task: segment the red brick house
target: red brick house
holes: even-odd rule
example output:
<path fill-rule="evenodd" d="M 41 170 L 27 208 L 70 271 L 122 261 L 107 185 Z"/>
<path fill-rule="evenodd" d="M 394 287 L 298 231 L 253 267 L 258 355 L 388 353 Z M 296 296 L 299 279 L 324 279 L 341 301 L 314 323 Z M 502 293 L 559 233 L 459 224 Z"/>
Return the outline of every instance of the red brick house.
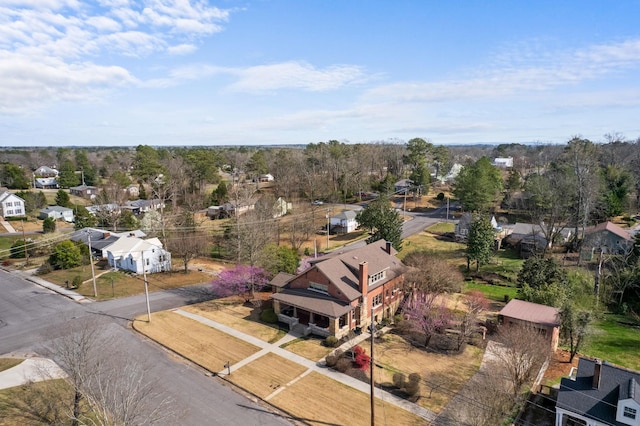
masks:
<path fill-rule="evenodd" d="M 279 291 L 271 296 L 279 320 L 288 324 L 291 329 L 297 328 L 305 334 L 314 334 L 325 337 L 330 335 L 340 338 L 355 329 L 365 329 L 370 325 L 372 320 L 376 323 L 385 318 L 392 318 L 402 301 L 405 266 L 396 256 L 397 252 L 390 243 L 381 240 L 360 248 L 347 251 L 339 251 L 312 261 L 312 265 L 306 270 L 290 279 L 279 287 Z"/>
<path fill-rule="evenodd" d="M 559 337 L 560 321 L 559 309 L 552 307 L 516 299 L 512 299 L 498 314 L 498 321 L 501 325 L 506 326 L 522 325 L 534 328 L 546 337 L 553 351 L 557 349 Z"/>

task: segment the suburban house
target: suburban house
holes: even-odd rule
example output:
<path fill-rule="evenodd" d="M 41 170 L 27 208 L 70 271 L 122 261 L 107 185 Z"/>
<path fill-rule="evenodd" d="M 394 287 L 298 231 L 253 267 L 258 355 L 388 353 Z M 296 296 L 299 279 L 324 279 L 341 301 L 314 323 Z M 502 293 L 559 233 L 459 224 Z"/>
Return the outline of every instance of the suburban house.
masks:
<path fill-rule="evenodd" d="M 594 426 L 617 425 L 625 425 L 636 426 L 640 425 L 640 372 L 624 369 L 599 360 L 580 358 L 577 369 L 570 378 L 562 378 L 556 404 L 555 426 L 583 425 Z"/>
<path fill-rule="evenodd" d="M 395 193 L 400 193 L 405 194 L 409 192 L 414 186 L 413 182 L 409 179 L 401 179 L 394 184 L 394 189 Z"/>
<path fill-rule="evenodd" d="M 110 204 L 106 204 L 86 206 L 87 211 L 94 216 L 99 215 L 106 215 L 117 214 L 121 212 L 121 208 L 118 204 L 112 203 Z"/>
<path fill-rule="evenodd" d="M 34 179 L 34 187 L 38 189 L 57 189 L 59 186 L 57 181 L 55 177 L 39 177 Z"/>
<path fill-rule="evenodd" d="M 498 157 L 493 160 L 493 165 L 497 167 L 504 168 L 512 168 L 513 166 L 513 157 Z"/>
<path fill-rule="evenodd" d="M 145 200 L 144 198 L 139 200 L 129 201 L 122 207 L 131 210 L 133 214 L 137 215 L 148 212 L 154 210 L 160 210 L 165 208 L 165 204 L 162 200 L 158 199 Z"/>
<path fill-rule="evenodd" d="M 158 238 L 151 238 L 146 240 L 132 236 L 130 237 L 122 237 L 105 249 L 109 266 L 117 270 L 126 270 L 137 274 L 148 273 L 155 273 L 171 271 L 171 253 L 163 249 L 163 245 Z"/>
<path fill-rule="evenodd" d="M 397 252 L 388 241 L 379 240 L 363 247 L 347 251 L 340 251 L 312 260 L 309 268 L 288 280 L 284 277 L 277 283 L 272 283 L 278 291 L 271 295 L 274 308 L 280 321 L 288 324 L 290 329 L 298 329 L 306 335 L 315 334 L 323 337 L 330 336 L 341 338 L 353 330 L 365 330 L 372 322 L 377 323 L 384 318 L 391 318 L 396 312 L 402 299 L 405 266 L 396 256 Z"/>
<path fill-rule="evenodd" d="M 0 192 L 0 216 L 5 217 L 3 218 L 24 216 L 26 212 L 25 213 L 25 209 L 24 200 L 13 193 L 3 188 Z"/>
<path fill-rule="evenodd" d="M 34 177 L 50 178 L 54 178 L 58 176 L 59 175 L 59 171 L 57 169 L 46 166 L 40 166 L 40 167 L 36 169 L 33 173 Z"/>
<path fill-rule="evenodd" d="M 69 188 L 70 195 L 75 195 L 83 198 L 94 199 L 98 194 L 98 188 L 94 186 L 81 185 L 79 186 Z"/>
<path fill-rule="evenodd" d="M 139 186 L 135 184 L 131 184 L 124 188 L 124 190 L 130 198 L 135 198 L 139 197 L 140 191 Z"/>
<path fill-rule="evenodd" d="M 358 228 L 359 224 L 356 220 L 357 212 L 350 210 L 343 210 L 342 212 L 336 215 L 329 218 L 330 227 L 331 233 L 339 234 L 343 234 L 353 232 Z"/>
<path fill-rule="evenodd" d="M 455 226 L 454 230 L 455 238 L 462 241 L 467 240 L 469 233 L 470 228 L 474 218 L 473 213 L 467 212 L 462 214 Z M 495 232 L 497 233 L 501 231 L 501 228 L 498 224 L 493 214 L 490 219 L 491 224 Z"/>
<path fill-rule="evenodd" d="M 39 213 L 39 218 L 42 219 L 52 218 L 53 220 L 61 219 L 67 222 L 74 222 L 74 213 L 73 209 L 55 205 L 57 206 L 49 206 L 40 210 Z"/>
<path fill-rule="evenodd" d="M 228 216 L 235 216 L 236 214 L 239 216 L 251 210 L 255 209 L 255 205 L 258 199 L 259 198 L 248 198 L 250 199 L 241 200 L 237 201 L 233 200 L 221 206 L 225 211 Z"/>
<path fill-rule="evenodd" d="M 274 212 L 273 216 L 274 218 L 278 218 L 283 216 L 287 214 L 287 213 L 292 207 L 292 203 L 288 202 L 281 197 L 279 197 L 276 201 L 275 199 L 274 208 Z"/>
<path fill-rule="evenodd" d="M 559 337 L 560 325 L 560 320 L 559 309 L 552 307 L 516 299 L 512 299 L 498 314 L 498 322 L 503 326 L 524 326 L 532 328 L 546 337 L 553 352 L 557 349 Z"/>
<path fill-rule="evenodd" d="M 580 260 L 590 261 L 597 259 L 600 253 L 607 254 L 625 255 L 631 250 L 634 240 L 627 231 L 611 222 L 604 222 L 592 227 L 585 229 L 580 251 Z"/>
<path fill-rule="evenodd" d="M 258 182 L 264 183 L 265 182 L 270 182 L 274 181 L 274 176 L 270 174 L 263 174 L 258 176 Z"/>
<path fill-rule="evenodd" d="M 140 238 L 147 236 L 143 231 L 139 230 L 130 231 L 118 233 L 96 228 L 85 228 L 75 231 L 70 238 L 72 241 L 81 242 L 86 245 L 89 245 L 89 238 L 91 241 L 91 250 L 97 259 L 107 259 L 107 249 L 114 243 L 121 238 L 135 237 Z"/>

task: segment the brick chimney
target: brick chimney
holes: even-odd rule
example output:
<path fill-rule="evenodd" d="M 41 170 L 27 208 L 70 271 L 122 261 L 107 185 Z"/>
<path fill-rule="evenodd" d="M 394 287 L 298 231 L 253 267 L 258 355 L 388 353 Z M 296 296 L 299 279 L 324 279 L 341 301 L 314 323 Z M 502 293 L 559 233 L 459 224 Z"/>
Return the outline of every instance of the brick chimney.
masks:
<path fill-rule="evenodd" d="M 362 294 L 363 298 L 367 296 L 368 288 L 368 264 L 367 262 L 363 262 L 359 264 L 359 289 Z"/>
<path fill-rule="evenodd" d="M 594 371 L 592 384 L 592 388 L 595 389 L 599 389 L 599 385 L 601 377 L 602 361 L 600 360 L 596 360 L 594 366 Z"/>
<path fill-rule="evenodd" d="M 102 235 L 103 239 L 109 238 L 108 237 L 110 236 L 110 232 L 103 232 L 103 237 Z"/>
<path fill-rule="evenodd" d="M 385 246 L 385 250 L 387 253 L 387 254 L 391 255 L 392 251 L 392 242 L 388 241 L 386 241 Z"/>

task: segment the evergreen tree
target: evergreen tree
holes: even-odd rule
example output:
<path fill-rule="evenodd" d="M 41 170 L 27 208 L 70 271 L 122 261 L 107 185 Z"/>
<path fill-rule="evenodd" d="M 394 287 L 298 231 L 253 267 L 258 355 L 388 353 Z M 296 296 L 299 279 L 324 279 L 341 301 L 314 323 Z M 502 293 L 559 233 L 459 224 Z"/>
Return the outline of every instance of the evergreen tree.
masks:
<path fill-rule="evenodd" d="M 97 218 L 88 211 L 85 207 L 77 204 L 74 208 L 74 229 L 77 230 L 96 226 L 97 222 Z"/>
<path fill-rule="evenodd" d="M 70 201 L 70 197 L 68 193 L 62 189 L 59 189 L 56 194 L 55 201 L 57 206 L 66 207 L 71 207 L 72 205 Z"/>
<path fill-rule="evenodd" d="M 25 172 L 22 168 L 17 165 L 10 163 L 6 163 L 8 164 L 4 164 L 0 170 L 0 180 L 1 186 L 4 186 L 10 189 L 28 189 L 30 186 L 30 182 L 26 177 Z"/>
<path fill-rule="evenodd" d="M 468 211 L 477 211 L 481 212 L 489 210 L 495 201 L 497 196 L 502 189 L 502 178 L 499 169 L 492 165 L 488 158 L 483 157 L 474 164 L 463 167 L 456 179 L 454 191 L 455 196 L 460 200 L 464 209 Z"/>
<path fill-rule="evenodd" d="M 494 246 L 495 232 L 488 217 L 477 216 L 471 224 L 469 231 L 468 241 L 466 250 L 467 256 L 467 270 L 470 270 L 470 262 L 475 261 L 476 263 L 476 271 L 478 271 L 480 266 L 488 263 L 493 253 Z"/>
<path fill-rule="evenodd" d="M 402 219 L 398 213 L 391 205 L 387 196 L 381 196 L 373 201 L 366 207 L 358 213 L 356 219 L 361 226 L 370 229 L 372 234 L 367 240 L 367 244 L 381 239 L 386 241 L 390 241 L 396 250 L 400 250 L 402 246 Z"/>
<path fill-rule="evenodd" d="M 55 232 L 56 228 L 56 223 L 54 218 L 48 217 L 43 222 L 43 233 L 51 233 Z"/>

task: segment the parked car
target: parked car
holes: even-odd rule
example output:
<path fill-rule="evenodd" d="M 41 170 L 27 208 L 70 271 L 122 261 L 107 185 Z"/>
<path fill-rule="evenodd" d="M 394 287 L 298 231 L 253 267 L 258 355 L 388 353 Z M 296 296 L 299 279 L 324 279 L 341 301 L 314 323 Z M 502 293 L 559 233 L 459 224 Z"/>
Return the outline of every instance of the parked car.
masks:
<path fill-rule="evenodd" d="M 321 200 L 315 200 L 311 203 L 315 206 L 319 206 L 324 204 L 325 203 Z"/>

